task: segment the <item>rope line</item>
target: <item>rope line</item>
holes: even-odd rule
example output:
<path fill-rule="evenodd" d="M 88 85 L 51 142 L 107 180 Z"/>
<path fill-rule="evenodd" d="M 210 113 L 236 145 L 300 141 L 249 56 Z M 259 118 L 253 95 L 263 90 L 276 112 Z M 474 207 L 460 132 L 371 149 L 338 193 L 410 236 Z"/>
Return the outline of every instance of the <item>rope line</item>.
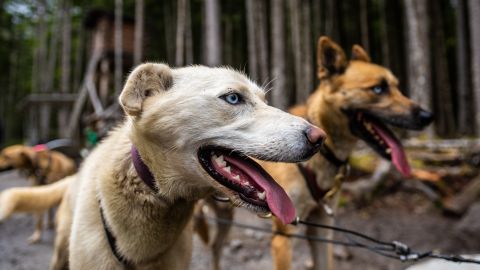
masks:
<path fill-rule="evenodd" d="M 460 255 L 442 254 L 431 251 L 421 252 L 415 252 L 407 245 L 398 241 L 386 242 L 364 234 L 345 228 L 309 222 L 301 220 L 298 218 L 291 224 L 294 225 L 300 224 L 305 226 L 321 228 L 328 230 L 333 230 L 345 234 L 349 241 L 344 241 L 293 233 L 287 233 L 249 224 L 241 223 L 227 219 L 226 219 L 204 215 L 203 217 L 195 216 L 197 218 L 203 218 L 221 224 L 231 225 L 239 228 L 248 229 L 265 233 L 287 237 L 319 242 L 328 243 L 336 245 L 341 245 L 349 247 L 360 248 L 368 250 L 379 255 L 404 262 L 409 261 L 418 261 L 427 258 L 441 259 L 444 260 L 459 263 L 463 263 L 480 264 L 480 260 L 466 258 Z M 366 244 L 355 240 L 350 236 L 354 236 L 375 243 L 375 245 Z"/>

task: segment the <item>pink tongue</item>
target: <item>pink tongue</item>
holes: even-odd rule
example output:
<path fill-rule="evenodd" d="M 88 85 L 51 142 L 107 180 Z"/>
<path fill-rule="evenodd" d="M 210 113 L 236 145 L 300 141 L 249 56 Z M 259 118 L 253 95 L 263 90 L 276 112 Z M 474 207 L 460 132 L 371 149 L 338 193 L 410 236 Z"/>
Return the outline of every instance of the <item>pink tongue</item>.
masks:
<path fill-rule="evenodd" d="M 402 146 L 396 139 L 391 137 L 389 134 L 379 127 L 374 124 L 372 125 L 375 130 L 380 136 L 387 144 L 391 150 L 392 162 L 400 173 L 405 177 L 411 177 L 411 170 L 407 159 Z"/>
<path fill-rule="evenodd" d="M 296 216 L 296 212 L 292 202 L 286 193 L 281 186 L 276 183 L 267 173 L 263 174 L 256 168 L 243 161 L 225 156 L 224 155 L 224 159 L 231 164 L 247 174 L 252 180 L 266 192 L 266 199 L 268 206 L 273 214 L 278 218 L 285 224 L 288 224 L 292 222 Z"/>

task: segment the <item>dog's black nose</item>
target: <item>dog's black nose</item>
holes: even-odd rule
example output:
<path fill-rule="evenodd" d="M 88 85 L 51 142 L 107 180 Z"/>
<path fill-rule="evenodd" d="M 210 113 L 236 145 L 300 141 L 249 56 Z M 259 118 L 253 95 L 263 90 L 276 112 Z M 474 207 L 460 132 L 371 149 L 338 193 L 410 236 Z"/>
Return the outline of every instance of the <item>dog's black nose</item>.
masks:
<path fill-rule="evenodd" d="M 315 148 L 321 146 L 324 141 L 326 137 L 326 133 L 321 129 L 317 127 L 312 125 L 313 126 L 308 127 L 305 132 L 305 136 L 306 136 L 308 140 Z"/>
<path fill-rule="evenodd" d="M 419 107 L 418 107 L 414 109 L 414 114 L 417 120 L 422 126 L 426 126 L 430 124 L 433 120 L 433 113 L 430 112 L 423 109 Z"/>

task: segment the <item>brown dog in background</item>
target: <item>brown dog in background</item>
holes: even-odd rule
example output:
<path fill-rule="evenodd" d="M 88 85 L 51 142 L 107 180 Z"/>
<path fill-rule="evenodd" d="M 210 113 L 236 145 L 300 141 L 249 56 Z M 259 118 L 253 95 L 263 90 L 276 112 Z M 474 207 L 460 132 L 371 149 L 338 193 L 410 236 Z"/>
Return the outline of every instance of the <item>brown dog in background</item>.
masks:
<path fill-rule="evenodd" d="M 0 171 L 12 169 L 16 169 L 25 174 L 34 186 L 49 184 L 53 183 L 67 176 L 75 173 L 76 169 L 76 165 L 74 161 L 60 152 L 49 150 L 43 147 L 37 148 L 21 145 L 13 145 L 3 149 L 0 153 Z M 22 188 L 16 188 L 9 190 L 8 194 L 0 193 L 0 202 L 4 210 L 0 215 L 0 221 L 7 219 L 13 211 L 21 211 L 22 206 L 16 203 L 20 201 L 17 197 L 22 195 Z M 29 238 L 29 243 L 37 243 L 41 238 L 43 223 L 43 213 L 39 212 L 35 212 L 36 222 L 34 233 Z M 49 226 L 53 226 L 53 215 L 50 210 L 48 213 L 48 222 Z"/>
<path fill-rule="evenodd" d="M 321 154 L 316 154 L 308 161 L 301 164 L 293 164 L 261 162 L 262 166 L 272 175 L 285 190 L 294 203 L 299 219 L 329 225 L 335 224 L 333 214 L 336 208 L 342 176 L 345 172 L 348 158 L 358 139 L 363 140 L 381 156 L 391 161 L 404 176 L 410 175 L 410 168 L 400 142 L 388 128 L 387 124 L 401 128 L 418 130 L 428 125 L 432 120 L 432 114 L 424 110 L 400 92 L 397 79 L 387 68 L 371 63 L 369 55 L 358 45 L 353 45 L 351 60 L 347 61 L 345 53 L 342 48 L 327 37 L 321 37 L 318 42 L 317 53 L 318 76 L 320 83 L 317 89 L 309 98 L 306 104 L 293 107 L 289 112 L 305 118 L 313 124 L 325 130 L 328 136 Z M 292 257 L 292 247 L 290 238 L 275 234 L 272 240 L 271 247 L 275 269 L 291 269 Z M 309 242 L 313 261 L 313 269 L 333 269 L 333 254 L 331 245 L 315 242 Z M 219 270 L 219 261 L 223 242 L 230 227 L 224 224 L 219 227 L 217 236 L 212 243 L 214 268 Z M 231 209 L 209 199 L 209 204 L 215 204 L 214 211 L 216 215 L 224 219 L 233 219 L 233 214 Z M 274 217 L 274 229 L 286 233 L 298 233 L 298 227 L 283 224 Z M 333 238 L 332 233 L 308 227 L 307 235 L 325 238 Z M 203 228 L 201 220 L 197 220 L 197 228 Z M 205 239 L 205 230 L 200 230 L 201 238 Z"/>

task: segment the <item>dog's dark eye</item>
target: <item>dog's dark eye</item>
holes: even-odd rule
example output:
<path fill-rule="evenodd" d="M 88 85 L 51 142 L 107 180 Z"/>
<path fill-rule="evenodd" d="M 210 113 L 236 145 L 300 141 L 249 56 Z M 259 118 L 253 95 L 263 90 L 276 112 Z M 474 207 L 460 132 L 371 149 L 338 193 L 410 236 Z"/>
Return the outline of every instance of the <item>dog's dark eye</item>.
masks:
<path fill-rule="evenodd" d="M 242 96 L 236 93 L 232 93 L 221 96 L 220 98 L 224 99 L 227 103 L 234 105 L 240 104 L 242 101 Z"/>
<path fill-rule="evenodd" d="M 388 92 L 388 85 L 382 84 L 378 85 L 377 85 L 372 88 L 372 90 L 375 94 L 380 95 Z"/>

